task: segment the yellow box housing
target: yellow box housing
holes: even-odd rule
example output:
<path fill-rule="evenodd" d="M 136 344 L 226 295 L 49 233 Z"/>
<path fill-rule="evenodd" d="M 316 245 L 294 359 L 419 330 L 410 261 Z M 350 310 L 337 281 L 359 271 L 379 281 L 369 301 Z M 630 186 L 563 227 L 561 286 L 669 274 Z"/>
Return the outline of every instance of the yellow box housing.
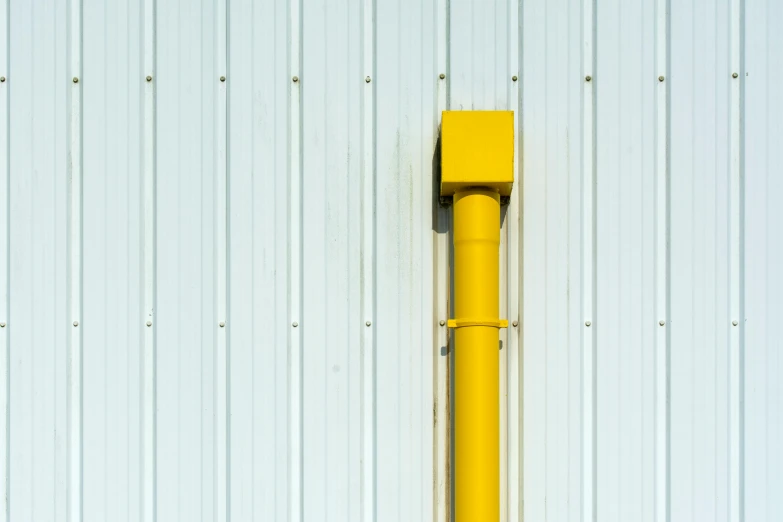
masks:
<path fill-rule="evenodd" d="M 510 196 L 513 182 L 514 140 L 514 122 L 513 111 L 444 111 L 442 115 L 441 134 L 441 196 L 452 196 L 458 190 L 468 187 L 486 187 L 497 190 L 501 196 Z"/>

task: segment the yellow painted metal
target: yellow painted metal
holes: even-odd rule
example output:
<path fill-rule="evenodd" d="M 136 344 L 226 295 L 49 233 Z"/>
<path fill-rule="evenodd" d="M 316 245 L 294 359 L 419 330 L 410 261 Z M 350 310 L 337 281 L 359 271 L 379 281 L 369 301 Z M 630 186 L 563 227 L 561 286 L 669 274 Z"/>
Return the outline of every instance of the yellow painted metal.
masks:
<path fill-rule="evenodd" d="M 510 195 L 513 182 L 514 128 L 513 111 L 445 111 L 442 116 L 441 131 L 441 196 L 453 196 L 457 190 L 477 186 L 496 189 L 502 196 Z"/>
<path fill-rule="evenodd" d="M 499 440 L 499 328 L 507 325 L 499 319 L 499 275 L 500 207 L 499 193 L 494 189 L 479 188 L 459 190 L 454 196 L 453 219 L 455 291 L 455 318 L 449 324 L 455 328 L 455 494 L 456 522 L 498 522 L 500 509 Z"/>
<path fill-rule="evenodd" d="M 514 147 L 513 112 L 491 111 L 445 111 L 443 115 L 441 129 L 441 196 L 453 196 L 454 284 L 455 318 L 448 321 L 448 326 L 455 329 L 455 431 L 453 436 L 455 446 L 455 522 L 498 522 L 500 517 L 499 378 L 499 328 L 507 327 L 507 321 L 499 318 L 500 196 L 510 195 L 513 182 L 513 153 Z"/>

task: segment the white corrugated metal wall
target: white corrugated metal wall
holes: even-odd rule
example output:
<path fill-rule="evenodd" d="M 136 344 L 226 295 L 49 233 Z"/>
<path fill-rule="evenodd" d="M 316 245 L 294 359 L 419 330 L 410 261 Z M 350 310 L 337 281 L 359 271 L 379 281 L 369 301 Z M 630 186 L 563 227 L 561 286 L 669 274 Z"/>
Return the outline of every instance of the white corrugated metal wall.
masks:
<path fill-rule="evenodd" d="M 773 521 L 783 518 L 783 348 L 773 325 L 783 312 L 783 168 L 783 105 L 775 89 L 783 83 L 783 4 L 774 0 L 488 0 L 200 0 L 2 0 L 0 15 L 0 418 L 0 521 L 448 520 L 449 514 L 449 342 L 441 320 L 448 318 L 449 212 L 437 206 L 433 178 L 439 113 L 446 109 L 512 109 L 517 114 L 517 186 L 503 215 L 503 310 L 520 325 L 501 334 L 505 521 Z"/>

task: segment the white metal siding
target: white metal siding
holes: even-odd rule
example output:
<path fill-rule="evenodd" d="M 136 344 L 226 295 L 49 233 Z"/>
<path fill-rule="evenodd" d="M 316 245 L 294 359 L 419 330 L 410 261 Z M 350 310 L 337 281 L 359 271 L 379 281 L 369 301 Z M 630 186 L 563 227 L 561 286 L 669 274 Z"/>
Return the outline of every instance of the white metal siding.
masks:
<path fill-rule="evenodd" d="M 454 349 L 441 322 L 449 317 L 450 212 L 437 204 L 437 138 L 442 110 L 515 110 L 517 186 L 502 216 L 502 313 L 520 325 L 501 332 L 502 514 L 507 521 L 773 521 L 783 518 L 783 349 L 774 324 L 783 311 L 783 209 L 783 105 L 776 93 L 783 80 L 783 6 L 773 0 L 522 0 L 273 0 L 118 0 L 2 0 L 0 15 L 0 171 L 0 367 L 0 511 L 0 520 L 442 521 L 452 516 L 449 388 Z"/>

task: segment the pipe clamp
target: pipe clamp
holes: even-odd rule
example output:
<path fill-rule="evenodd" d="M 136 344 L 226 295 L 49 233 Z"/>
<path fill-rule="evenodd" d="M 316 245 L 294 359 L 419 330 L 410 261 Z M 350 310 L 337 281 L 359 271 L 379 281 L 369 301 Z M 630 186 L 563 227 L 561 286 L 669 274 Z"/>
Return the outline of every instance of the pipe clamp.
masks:
<path fill-rule="evenodd" d="M 500 328 L 508 328 L 508 320 L 480 318 L 464 318 L 460 319 L 448 319 L 448 328 L 460 328 L 465 327 L 480 326 Z"/>

